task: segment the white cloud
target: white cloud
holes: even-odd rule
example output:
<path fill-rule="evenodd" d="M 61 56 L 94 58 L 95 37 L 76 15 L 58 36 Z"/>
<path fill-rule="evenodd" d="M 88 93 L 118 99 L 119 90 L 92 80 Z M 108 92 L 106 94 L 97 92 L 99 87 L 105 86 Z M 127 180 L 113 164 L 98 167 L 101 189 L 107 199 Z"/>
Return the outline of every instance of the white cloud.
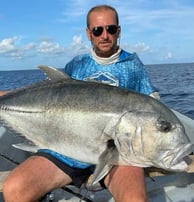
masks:
<path fill-rule="evenodd" d="M 136 52 L 150 52 L 151 50 L 150 46 L 147 45 L 143 42 L 137 42 L 139 43 L 135 44 L 134 49 L 136 49 Z"/>
<path fill-rule="evenodd" d="M 13 37 L 2 39 L 2 41 L 0 41 L 0 57 L 9 57 L 13 59 L 21 59 L 25 57 L 25 56 L 29 56 L 29 53 L 36 47 L 35 43 L 31 43 L 24 45 L 20 45 L 21 36 L 14 36 Z"/>
<path fill-rule="evenodd" d="M 26 45 L 24 45 L 23 50 L 27 51 L 30 50 L 34 50 L 32 49 L 36 48 L 36 44 L 32 42 Z"/>
<path fill-rule="evenodd" d="M 46 41 L 42 41 L 44 42 L 41 42 L 37 49 L 38 52 L 49 54 L 63 54 L 64 52 L 64 47 L 62 47 L 59 43 L 55 43 Z"/>
<path fill-rule="evenodd" d="M 2 41 L 0 41 L 0 57 L 9 57 L 12 59 L 24 59 L 29 57 L 40 57 L 38 58 L 44 57 L 59 56 L 63 55 L 65 57 L 73 57 L 73 56 L 87 52 L 90 48 L 83 42 L 82 37 L 81 35 L 79 36 L 74 35 L 72 39 L 72 43 L 66 47 L 60 44 L 61 43 L 53 42 L 52 40 L 48 40 L 40 41 L 40 43 L 30 42 L 29 42 L 25 44 L 21 39 L 21 37 L 16 36 L 8 38 L 2 39 Z"/>
<path fill-rule="evenodd" d="M 6 38 L 1 41 L 0 42 L 0 54 L 6 54 L 11 52 L 15 50 L 15 42 L 19 39 L 17 38 L 19 37 L 15 36 L 11 38 Z"/>
<path fill-rule="evenodd" d="M 166 56 L 165 57 L 166 60 L 171 59 L 173 56 L 171 52 L 168 52 Z"/>
<path fill-rule="evenodd" d="M 76 34 L 72 39 L 72 43 L 68 46 L 65 47 L 61 45 L 58 43 L 51 42 L 47 41 L 42 41 L 39 45 L 37 49 L 38 52 L 46 54 L 52 55 L 52 54 L 56 56 L 56 55 L 60 55 L 62 54 L 70 58 L 75 56 L 76 55 L 84 53 L 88 51 L 89 47 L 83 42 L 82 37 L 81 35 L 77 36 Z"/>
<path fill-rule="evenodd" d="M 83 43 L 81 35 L 79 36 L 73 36 L 73 44 L 72 42 L 73 45 L 82 44 Z"/>
<path fill-rule="evenodd" d="M 148 53 L 152 52 L 152 51 L 151 47 L 143 42 L 139 42 L 133 45 L 128 45 L 126 42 L 124 45 L 120 45 L 122 46 L 122 48 L 129 50 L 131 52 L 135 52 L 139 54 L 144 53 Z"/>
<path fill-rule="evenodd" d="M 83 43 L 82 37 L 80 34 L 79 36 L 75 35 L 74 37 L 73 35 L 73 40 L 69 48 L 67 49 L 69 49 L 68 53 L 70 57 L 80 54 L 87 52 L 88 52 L 89 48 L 84 42 Z"/>

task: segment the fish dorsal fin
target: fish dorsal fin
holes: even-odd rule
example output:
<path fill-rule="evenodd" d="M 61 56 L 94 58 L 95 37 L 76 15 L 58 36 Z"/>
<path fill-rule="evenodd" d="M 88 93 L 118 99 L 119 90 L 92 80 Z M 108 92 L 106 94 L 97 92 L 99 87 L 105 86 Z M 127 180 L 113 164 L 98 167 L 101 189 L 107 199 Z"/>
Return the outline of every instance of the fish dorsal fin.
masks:
<path fill-rule="evenodd" d="M 29 144 L 25 143 L 21 143 L 17 144 L 12 144 L 12 146 L 18 149 L 29 152 L 33 152 L 33 153 L 37 152 L 40 148 L 38 146 L 30 144 L 29 142 Z"/>
<path fill-rule="evenodd" d="M 70 77 L 66 74 L 65 74 L 61 71 L 53 67 L 44 65 L 39 65 L 38 68 L 43 71 L 48 78 L 49 79 L 53 81 L 63 80 L 65 79 L 70 79 Z"/>

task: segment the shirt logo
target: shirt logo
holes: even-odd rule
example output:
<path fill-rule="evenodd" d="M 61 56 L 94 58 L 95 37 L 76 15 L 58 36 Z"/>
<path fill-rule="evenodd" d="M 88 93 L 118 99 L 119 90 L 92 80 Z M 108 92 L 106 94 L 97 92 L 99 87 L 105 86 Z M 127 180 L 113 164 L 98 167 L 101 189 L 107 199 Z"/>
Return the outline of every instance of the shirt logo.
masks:
<path fill-rule="evenodd" d="M 104 72 L 100 71 L 100 72 L 95 73 L 91 75 L 85 79 L 83 80 L 90 81 L 94 80 L 96 81 L 100 81 L 100 82 L 114 86 L 119 86 L 119 80 L 113 75 L 109 72 Z"/>

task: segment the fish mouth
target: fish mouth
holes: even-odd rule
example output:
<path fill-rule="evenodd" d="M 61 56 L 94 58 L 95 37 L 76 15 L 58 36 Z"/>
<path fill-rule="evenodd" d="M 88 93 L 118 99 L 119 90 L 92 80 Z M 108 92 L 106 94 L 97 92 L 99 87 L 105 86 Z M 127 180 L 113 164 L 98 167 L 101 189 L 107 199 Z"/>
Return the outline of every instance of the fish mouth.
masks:
<path fill-rule="evenodd" d="M 175 156 L 171 161 L 169 166 L 170 170 L 179 171 L 184 171 L 188 168 L 188 164 L 185 162 L 184 158 L 190 154 L 194 151 L 194 145 L 192 144 L 185 144 L 183 147 L 182 145 L 178 147 L 172 152 L 176 154 Z"/>

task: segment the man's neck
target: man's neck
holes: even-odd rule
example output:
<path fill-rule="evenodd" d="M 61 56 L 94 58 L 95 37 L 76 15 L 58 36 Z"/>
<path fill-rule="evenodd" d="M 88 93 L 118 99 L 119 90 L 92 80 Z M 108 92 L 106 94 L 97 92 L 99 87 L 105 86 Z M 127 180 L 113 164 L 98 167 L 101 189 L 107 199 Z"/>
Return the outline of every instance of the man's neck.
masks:
<path fill-rule="evenodd" d="M 113 64 L 113 63 L 117 62 L 121 51 L 122 50 L 118 47 L 117 51 L 115 53 L 108 57 L 101 57 L 98 55 L 96 53 L 92 47 L 91 52 L 92 57 L 98 64 L 105 65 Z"/>

